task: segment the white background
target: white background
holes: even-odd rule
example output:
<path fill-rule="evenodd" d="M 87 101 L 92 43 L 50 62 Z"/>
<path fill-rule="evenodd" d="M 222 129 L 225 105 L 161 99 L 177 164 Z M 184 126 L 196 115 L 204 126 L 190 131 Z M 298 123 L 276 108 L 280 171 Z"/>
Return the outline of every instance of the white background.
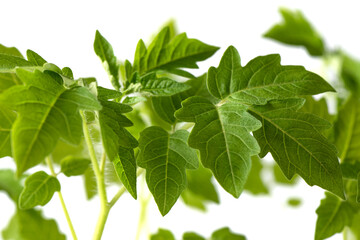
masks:
<path fill-rule="evenodd" d="M 175 19 L 180 32 L 186 31 L 189 37 L 198 39 L 221 48 L 211 59 L 200 65 L 199 74 L 204 72 L 212 65 L 217 66 L 220 58 L 227 46 L 234 45 L 240 53 L 243 64 L 256 56 L 279 52 L 282 57 L 282 64 L 304 65 L 307 69 L 320 73 L 320 60 L 309 58 L 302 48 L 285 47 L 261 37 L 263 33 L 281 19 L 277 9 L 281 6 L 302 10 L 307 17 L 324 37 L 329 47 L 341 47 L 356 57 L 360 57 L 360 37 L 359 30 L 360 16 L 357 1 L 273 1 L 264 0 L 246 1 L 204 1 L 200 0 L 164 1 L 2 1 L 0 19 L 0 43 L 6 46 L 16 46 L 24 55 L 27 48 L 37 52 L 47 60 L 61 67 L 70 66 L 76 77 L 96 76 L 101 85 L 108 86 L 107 76 L 93 50 L 93 39 L 97 28 L 113 46 L 115 53 L 120 60 L 132 59 L 138 39 L 143 38 L 146 42 L 168 19 Z M 254 197 L 244 194 L 237 200 L 219 188 L 221 199 L 221 205 L 210 205 L 207 214 L 184 207 L 180 199 L 166 217 L 161 217 L 153 201 L 150 201 L 148 225 L 150 232 L 154 232 L 160 227 L 171 229 L 179 239 L 184 231 L 195 231 L 205 236 L 210 236 L 211 231 L 227 225 L 235 232 L 245 234 L 249 240 L 275 239 L 280 240 L 302 240 L 313 239 L 316 219 L 315 210 L 323 196 L 323 190 L 317 187 L 310 187 L 301 182 L 297 188 L 275 187 L 270 196 Z M 98 198 L 86 203 L 81 177 L 70 178 L 61 177 L 62 191 L 80 240 L 90 239 L 95 225 L 98 212 Z M 103 238 L 107 240 L 118 239 L 135 239 L 140 203 L 132 199 L 129 194 L 124 194 L 110 214 Z M 43 208 L 47 217 L 57 218 L 61 229 L 71 238 L 56 194 L 49 204 Z M 0 229 L 4 228 L 14 209 L 13 205 L 2 192 L 0 198 Z M 303 198 L 302 206 L 295 209 L 288 207 L 286 203 L 289 196 Z M 11 159 L 0 159 L 0 167 L 15 167 Z M 116 192 L 118 188 L 109 188 L 109 198 Z M 340 234 L 330 239 L 342 239 Z"/>

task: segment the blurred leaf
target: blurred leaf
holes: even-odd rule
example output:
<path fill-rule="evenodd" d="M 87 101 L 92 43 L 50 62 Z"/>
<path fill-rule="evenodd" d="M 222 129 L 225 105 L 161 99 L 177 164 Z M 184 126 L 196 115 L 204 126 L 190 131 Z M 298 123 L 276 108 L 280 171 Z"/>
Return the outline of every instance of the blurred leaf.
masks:
<path fill-rule="evenodd" d="M 338 117 L 334 124 L 335 132 L 335 144 L 338 150 L 338 155 L 342 162 L 360 161 L 360 100 L 352 96 L 343 104 L 338 113 Z"/>
<path fill-rule="evenodd" d="M 300 206 L 302 202 L 301 199 L 297 198 L 289 198 L 287 202 L 288 205 L 292 207 L 298 207 Z"/>
<path fill-rule="evenodd" d="M 341 79 L 344 83 L 344 84 L 348 91 L 349 91 L 354 94 L 354 95 L 359 96 L 360 92 L 360 62 L 346 54 L 342 54 L 342 60 L 340 72 L 341 74 Z"/>
<path fill-rule="evenodd" d="M 88 168 L 85 173 L 84 176 L 84 184 L 86 196 L 87 200 L 89 200 L 93 198 L 97 193 L 97 185 L 96 178 L 94 172 L 92 168 Z"/>
<path fill-rule="evenodd" d="M 118 91 L 110 89 L 105 88 L 100 86 L 97 86 L 97 96 L 99 100 L 104 100 L 115 99 L 121 97 L 122 97 L 122 93 Z"/>
<path fill-rule="evenodd" d="M 0 191 L 5 191 L 13 201 L 17 204 L 18 200 L 18 198 L 23 188 L 21 184 L 22 178 L 21 179 L 17 179 L 13 170 L 9 169 L 0 169 Z"/>
<path fill-rule="evenodd" d="M 268 194 L 269 192 L 268 188 L 263 181 L 262 178 L 261 174 L 263 167 L 261 160 L 257 155 L 251 157 L 252 162 L 251 167 L 251 169 L 245 185 L 243 190 L 246 190 L 255 195 L 262 194 Z"/>
<path fill-rule="evenodd" d="M 324 42 L 322 38 L 313 27 L 310 23 L 303 15 L 300 11 L 292 11 L 281 7 L 280 12 L 283 18 L 283 22 L 279 23 L 272 27 L 269 31 L 264 34 L 264 37 L 270 38 L 283 43 L 297 46 L 301 46 L 305 47 L 310 55 L 315 56 L 320 56 L 324 54 L 325 50 Z"/>
<path fill-rule="evenodd" d="M 43 217 L 40 211 L 33 209 L 24 211 L 18 210 L 17 211 L 8 224 L 8 225 L 2 232 L 3 240 L 62 240 L 66 239 L 65 235 L 61 233 L 54 219 L 47 219 Z"/>
<path fill-rule="evenodd" d="M 67 143 L 60 139 L 57 143 L 55 149 L 52 151 L 51 156 L 54 163 L 59 164 L 60 164 L 61 160 L 65 158 L 70 155 L 74 157 L 81 158 L 89 158 L 88 153 L 86 145 L 84 141 L 81 141 L 80 144 L 76 145 L 71 144 Z"/>
<path fill-rule="evenodd" d="M 246 237 L 242 235 L 238 234 L 232 233 L 228 227 L 224 227 L 212 233 L 211 240 L 246 240 Z"/>
<path fill-rule="evenodd" d="M 68 156 L 62 160 L 60 164 L 61 166 L 61 172 L 65 174 L 68 177 L 72 176 L 76 176 L 84 174 L 88 168 L 90 166 L 91 162 L 89 159 L 85 158 L 77 158 L 73 156 Z"/>
<path fill-rule="evenodd" d="M 11 130 L 14 120 L 15 122 L 16 115 L 13 111 L 3 108 L 0 104 L 0 158 L 7 156 L 12 156 L 11 145 L 11 140 L 10 138 L 11 134 Z"/>
<path fill-rule="evenodd" d="M 23 58 L 22 54 L 20 52 L 17 48 L 13 47 L 7 47 L 1 44 L 0 45 L 0 52 L 1 54 L 5 54 L 18 57 L 21 58 Z"/>
<path fill-rule="evenodd" d="M 206 239 L 199 235 L 193 232 L 187 232 L 183 234 L 183 236 L 182 240 L 206 240 Z"/>
<path fill-rule="evenodd" d="M 212 179 L 212 175 L 211 171 L 207 169 L 200 165 L 198 169 L 194 170 L 187 170 L 187 187 L 182 194 L 182 196 L 184 203 L 190 206 L 195 207 L 201 210 L 205 210 L 205 203 L 210 202 L 219 203 L 219 199 L 218 194 L 211 180 Z"/>
<path fill-rule="evenodd" d="M 158 229 L 158 232 L 156 234 L 152 234 L 150 238 L 150 240 L 175 240 L 175 238 L 173 234 L 168 230 L 164 229 Z"/>
<path fill-rule="evenodd" d="M 60 191 L 61 186 L 59 182 L 56 177 L 50 176 L 43 171 L 39 171 L 29 176 L 25 181 L 25 185 L 23 190 L 20 195 L 19 201 L 19 205 L 20 209 L 29 209 L 39 205 L 43 206 L 47 204 L 51 199 L 53 195 L 56 191 Z"/>

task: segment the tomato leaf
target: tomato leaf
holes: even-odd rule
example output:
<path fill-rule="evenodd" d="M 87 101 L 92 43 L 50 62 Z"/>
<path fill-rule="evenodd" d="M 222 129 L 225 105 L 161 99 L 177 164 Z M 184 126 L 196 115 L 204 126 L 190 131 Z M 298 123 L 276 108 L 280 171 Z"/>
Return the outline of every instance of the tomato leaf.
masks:
<path fill-rule="evenodd" d="M 340 167 L 337 156 L 337 150 L 321 133 L 322 130 L 331 127 L 330 123 L 312 114 L 295 111 L 301 107 L 304 101 L 301 99 L 289 99 L 281 101 L 274 100 L 263 106 L 253 106 L 249 108 L 250 112 L 260 120 L 263 124 L 262 128 L 254 132 L 254 135 L 261 147 L 260 157 L 264 157 L 270 151 L 274 159 L 278 164 L 287 178 L 291 179 L 295 173 L 299 174 L 310 186 L 317 185 L 332 192 L 340 197 L 344 198 L 344 192 Z"/>
<path fill-rule="evenodd" d="M 360 100 L 353 96 L 351 96 L 344 104 L 340 109 L 338 115 L 337 119 L 334 124 L 335 134 L 335 144 L 339 152 L 339 156 L 341 161 L 345 162 L 360 161 L 360 104 Z"/>
<path fill-rule="evenodd" d="M 12 111 L 7 109 L 0 106 L 0 158 L 7 156 L 12 156 L 11 149 L 11 142 L 10 138 L 12 125 L 15 120 L 16 116 L 16 114 Z"/>
<path fill-rule="evenodd" d="M 225 52 L 218 67 L 219 68 L 211 67 L 208 72 L 207 85 L 210 93 L 216 98 L 221 99 L 230 98 L 246 104 L 266 104 L 267 101 L 275 99 L 284 99 L 297 96 L 312 95 L 328 91 L 335 91 L 328 83 L 319 76 L 314 73 L 307 71 L 304 67 L 298 66 L 284 66 L 280 65 L 280 56 L 276 54 L 258 57 L 252 60 L 244 67 L 241 66 L 239 52 L 231 45 Z"/>
<path fill-rule="evenodd" d="M 25 185 L 23 190 L 20 195 L 19 200 L 19 205 L 20 209 L 29 209 L 39 205 L 43 206 L 47 204 L 51 199 L 53 195 L 56 191 L 60 191 L 60 184 L 58 180 L 54 177 L 47 174 L 43 171 L 39 171 L 29 176 L 25 181 Z"/>
<path fill-rule="evenodd" d="M 11 240 L 15 239 L 24 240 L 32 239 L 41 240 L 65 240 L 66 238 L 64 234 L 60 232 L 60 231 L 55 220 L 51 219 L 46 219 L 39 210 L 31 209 L 26 211 L 18 210 L 11 219 L 8 225 L 2 232 L 2 236 L 4 240 Z"/>
<path fill-rule="evenodd" d="M 171 231 L 164 229 L 158 229 L 158 232 L 156 233 L 151 235 L 150 240 L 175 240 L 175 238 L 173 234 L 172 235 Z"/>
<path fill-rule="evenodd" d="M 310 23 L 303 15 L 300 11 L 292 11 L 281 7 L 280 12 L 283 18 L 283 22 L 277 24 L 271 28 L 268 32 L 264 34 L 264 37 L 270 38 L 279 42 L 292 45 L 305 47 L 310 55 L 315 56 L 320 56 L 324 54 L 325 50 L 324 42 L 321 37 L 316 31 Z"/>
<path fill-rule="evenodd" d="M 140 75 L 154 71 L 161 70 L 168 71 L 176 74 L 179 68 L 198 68 L 197 62 L 205 60 L 214 54 L 218 49 L 218 47 L 208 45 L 198 40 L 188 38 L 185 33 L 180 34 L 172 38 L 170 28 L 167 26 L 161 30 L 151 43 L 147 49 L 146 46 L 142 40 L 140 40 L 137 46 L 134 61 L 134 69 L 140 73 Z"/>
<path fill-rule="evenodd" d="M 101 111 L 99 111 L 99 119 L 103 145 L 109 159 L 113 164 L 116 172 L 119 178 L 132 196 L 136 199 L 137 198 L 136 187 L 136 165 L 133 148 L 137 147 L 138 143 L 137 141 L 125 128 L 133 125 L 132 123 L 124 114 L 129 112 L 133 109 L 129 106 L 124 104 L 108 101 L 100 101 L 103 107 Z"/>
<path fill-rule="evenodd" d="M 246 237 L 242 235 L 231 232 L 229 228 L 228 227 L 224 227 L 212 233 L 211 240 L 246 240 Z"/>
<path fill-rule="evenodd" d="M 325 198 L 321 200 L 321 205 L 317 208 L 316 212 L 318 216 L 315 232 L 315 240 L 320 240 L 328 238 L 337 233 L 342 231 L 345 226 L 350 226 L 356 211 L 349 203 L 340 199 L 336 196 L 330 193 L 325 192 Z"/>
<path fill-rule="evenodd" d="M 111 82 L 113 86 L 116 90 L 119 90 L 120 86 L 119 79 L 119 72 L 120 66 L 117 62 L 117 60 L 114 54 L 113 49 L 109 42 L 102 36 L 98 30 L 97 29 L 95 36 L 94 46 L 94 50 L 96 54 L 100 59 L 102 61 L 103 65 L 109 76 Z"/>
<path fill-rule="evenodd" d="M 72 176 L 76 176 L 84 174 L 88 168 L 91 162 L 89 159 L 85 158 L 79 158 L 71 156 L 69 156 L 61 160 L 60 164 L 61 168 L 61 172 L 68 177 Z"/>
<path fill-rule="evenodd" d="M 11 109 L 16 111 L 18 115 L 12 127 L 11 134 L 11 138 L 13 154 L 17 167 L 17 174 L 20 175 L 25 171 L 43 161 L 45 157 L 51 153 L 60 137 L 68 142 L 75 144 L 79 144 L 82 136 L 81 118 L 79 113 L 79 109 L 94 110 L 98 110 L 102 107 L 92 94 L 85 87 L 76 87 L 68 89 L 61 84 L 48 74 L 38 71 L 30 72 L 23 69 L 17 69 L 16 73 L 26 85 L 16 86 L 10 88 L 0 95 L 0 101 Z"/>
<path fill-rule="evenodd" d="M 251 156 L 258 154 L 260 149 L 255 139 L 250 135 L 250 131 L 253 131 L 261 127 L 261 123 L 255 118 L 247 112 L 247 106 L 238 103 L 229 101 L 221 105 L 215 105 L 207 99 L 203 97 L 194 96 L 189 98 L 182 102 L 182 108 L 175 112 L 175 117 L 182 121 L 196 123 L 191 132 L 188 143 L 190 147 L 200 150 L 201 158 L 204 167 L 211 169 L 215 177 L 222 187 L 236 198 L 240 196 L 251 168 Z"/>
<path fill-rule="evenodd" d="M 188 136 L 188 132 L 185 130 L 179 130 L 169 135 L 165 130 L 159 127 L 153 126 L 147 128 L 140 133 L 139 146 L 140 150 L 139 157 L 137 162 L 139 166 L 146 169 L 146 181 L 150 191 L 154 197 L 160 211 L 163 216 L 167 214 L 175 203 L 186 186 L 186 169 L 196 169 L 198 166 L 198 158 L 195 150 L 190 148 L 187 144 Z"/>
<path fill-rule="evenodd" d="M 268 188 L 265 183 L 264 183 L 261 175 L 263 167 L 261 160 L 257 155 L 251 157 L 252 164 L 251 165 L 251 169 L 246 182 L 244 189 L 255 195 L 262 194 L 268 194 L 269 192 Z"/>

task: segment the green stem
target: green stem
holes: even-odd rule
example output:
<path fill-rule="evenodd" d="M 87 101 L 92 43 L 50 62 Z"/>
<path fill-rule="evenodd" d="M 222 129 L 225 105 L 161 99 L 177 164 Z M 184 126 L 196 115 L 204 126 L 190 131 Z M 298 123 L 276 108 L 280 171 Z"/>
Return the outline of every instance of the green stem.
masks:
<path fill-rule="evenodd" d="M 100 211 L 98 220 L 93 237 L 94 240 L 100 240 L 102 235 L 109 212 L 110 208 L 108 204 L 106 190 L 104 175 L 104 172 L 100 169 L 96 154 L 91 138 L 88 125 L 83 111 L 80 111 L 83 123 L 83 131 L 86 143 L 88 148 L 93 169 L 95 174 L 97 185 L 98 192 L 100 199 Z"/>
<path fill-rule="evenodd" d="M 58 196 L 60 200 L 64 214 L 66 218 L 67 222 L 71 232 L 72 236 L 74 240 L 77 240 L 77 237 L 69 214 L 64 200 L 62 195 L 61 191 L 58 191 Z M 54 170 L 51 159 L 48 157 L 46 157 L 46 162 L 49 168 L 52 175 L 52 176 L 56 177 L 57 176 Z"/>
<path fill-rule="evenodd" d="M 101 159 L 100 166 L 100 171 L 103 176 L 104 174 L 105 169 L 106 157 L 106 152 L 104 151 Z"/>

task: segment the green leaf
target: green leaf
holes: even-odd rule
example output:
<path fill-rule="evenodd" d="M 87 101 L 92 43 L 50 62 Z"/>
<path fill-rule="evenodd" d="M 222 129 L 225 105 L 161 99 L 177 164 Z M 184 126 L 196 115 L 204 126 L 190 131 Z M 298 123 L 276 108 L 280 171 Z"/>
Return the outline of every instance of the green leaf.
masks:
<path fill-rule="evenodd" d="M 31 50 L 27 50 L 26 54 L 27 56 L 28 61 L 34 65 L 35 66 L 42 66 L 46 63 L 48 62 L 45 60 L 39 55 L 33 51 Z"/>
<path fill-rule="evenodd" d="M 224 227 L 212 233 L 211 240 L 246 240 L 246 237 L 242 235 L 238 234 L 232 233 L 228 227 Z"/>
<path fill-rule="evenodd" d="M 16 115 L 13 111 L 7 109 L 0 106 L 0 158 L 7 156 L 12 156 L 11 149 L 11 142 L 10 138 L 11 132 L 11 128 L 14 121 L 15 121 Z"/>
<path fill-rule="evenodd" d="M 116 90 L 119 90 L 120 86 L 119 79 L 119 72 L 120 66 L 117 62 L 117 60 L 114 54 L 113 49 L 109 42 L 102 36 L 98 30 L 96 32 L 94 44 L 94 50 L 97 56 L 99 57 L 102 62 L 105 69 L 109 75 L 110 80 L 113 86 Z"/>
<path fill-rule="evenodd" d="M 334 124 L 335 132 L 335 144 L 339 152 L 339 156 L 342 162 L 360 161 L 360 100 L 352 96 L 344 103 L 344 105 L 339 109 L 338 117 Z"/>
<path fill-rule="evenodd" d="M 205 60 L 214 54 L 219 49 L 220 48 L 208 45 L 196 39 L 189 39 L 184 32 L 171 39 L 171 32 L 169 27 L 164 27 L 154 39 L 147 49 L 143 41 L 141 39 L 137 46 L 134 61 L 134 69 L 138 71 L 142 75 L 146 73 L 158 70 L 162 70 L 177 73 L 174 70 L 181 68 L 198 68 L 197 62 Z"/>
<path fill-rule="evenodd" d="M 51 199 L 53 195 L 56 191 L 60 191 L 61 186 L 57 178 L 49 175 L 43 171 L 39 171 L 31 175 L 26 179 L 24 188 L 20 195 L 19 200 L 19 205 L 20 209 L 29 209 L 39 205 L 43 206 L 47 204 Z"/>
<path fill-rule="evenodd" d="M 84 140 L 79 143 L 81 144 L 75 145 L 67 143 L 60 139 L 57 143 L 55 148 L 54 149 L 51 154 L 52 160 L 55 164 L 60 164 L 61 160 L 62 160 L 70 155 L 77 158 L 89 158 L 89 154 Z"/>
<path fill-rule="evenodd" d="M 351 226 L 349 228 L 345 228 L 344 237 L 346 233 L 346 235 L 349 236 L 349 239 L 360 239 L 360 227 L 359 229 L 360 221 L 360 211 L 357 213 L 356 213 L 353 219 Z"/>
<path fill-rule="evenodd" d="M 9 169 L 0 169 L 0 191 L 5 191 L 14 202 L 16 203 L 18 202 L 18 198 L 23 188 L 23 187 L 20 182 L 23 179 L 17 179 L 13 170 Z"/>
<path fill-rule="evenodd" d="M 337 233 L 342 232 L 345 226 L 350 226 L 353 218 L 355 214 L 355 211 L 351 205 L 347 202 L 340 199 L 336 196 L 332 195 L 331 193 L 325 192 L 325 198 L 321 200 L 321 205 L 317 208 L 316 212 L 318 216 L 316 225 L 315 234 L 315 240 L 320 240 L 328 238 Z"/>
<path fill-rule="evenodd" d="M 198 158 L 195 150 L 190 148 L 187 143 L 189 133 L 185 130 L 179 130 L 169 135 L 165 130 L 160 127 L 152 126 L 142 131 L 140 135 L 139 144 L 140 151 L 138 161 L 137 160 L 138 166 L 146 169 L 146 180 L 148 187 L 154 198 L 162 215 L 166 215 L 175 203 L 186 186 L 186 169 L 196 169 L 198 166 Z"/>
<path fill-rule="evenodd" d="M 199 235 L 193 232 L 187 232 L 183 234 L 183 236 L 182 240 L 206 240 L 206 239 Z"/>
<path fill-rule="evenodd" d="M 263 181 L 262 177 L 261 175 L 263 166 L 260 158 L 256 155 L 251 157 L 252 164 L 251 165 L 251 169 L 246 182 L 244 189 L 255 195 L 262 194 L 268 194 L 269 192 L 268 188 Z"/>
<path fill-rule="evenodd" d="M 360 173 L 360 162 L 354 162 L 352 163 L 348 162 L 344 162 L 340 164 L 341 169 L 343 177 L 345 178 L 357 180 L 358 176 L 358 173 Z"/>
<path fill-rule="evenodd" d="M 140 96 L 135 96 L 131 97 L 127 97 L 121 102 L 124 104 L 131 105 L 135 105 L 135 104 L 148 100 L 144 97 Z"/>
<path fill-rule="evenodd" d="M 66 77 L 73 80 L 74 78 L 72 70 L 68 67 L 64 67 L 63 69 L 62 67 L 62 74 Z"/>
<path fill-rule="evenodd" d="M 72 156 L 68 156 L 62 160 L 60 164 L 61 168 L 61 172 L 63 173 L 68 177 L 73 176 L 83 175 L 88 168 L 91 162 L 89 159 L 85 158 L 77 158 Z"/>
<path fill-rule="evenodd" d="M 168 230 L 164 229 L 158 229 L 158 232 L 156 234 L 152 234 L 150 238 L 150 240 L 175 240 L 175 238 L 173 234 Z"/>
<path fill-rule="evenodd" d="M 3 240 L 35 240 L 64 240 L 66 239 L 65 235 L 61 233 L 54 219 L 47 219 L 43 217 L 40 211 L 32 209 L 24 211 L 18 210 L 15 214 L 11 219 L 8 225 L 2 232 Z"/>
<path fill-rule="evenodd" d="M 122 97 L 122 93 L 118 91 L 98 86 L 97 88 L 98 98 L 100 100 L 104 100 L 115 99 L 121 97 Z"/>
<path fill-rule="evenodd" d="M 16 72 L 19 77 L 26 85 L 15 86 L 7 90 L 0 96 L 0 100 L 10 108 L 18 112 L 18 116 L 15 121 L 12 128 L 11 137 L 13 156 L 17 166 L 17 174 L 20 175 L 25 171 L 41 162 L 45 157 L 51 153 L 60 137 L 68 142 L 75 144 L 79 144 L 82 136 L 82 122 L 78 110 L 82 109 L 89 110 L 98 110 L 102 107 L 92 94 L 85 87 L 76 87 L 68 89 L 63 86 L 48 74 L 35 70 L 35 72 L 30 72 L 19 68 Z"/>
<path fill-rule="evenodd" d="M 172 124 L 176 123 L 177 120 L 174 115 L 175 111 L 181 108 L 181 102 L 187 98 L 193 96 L 202 96 L 209 99 L 209 100 L 214 101 L 214 97 L 209 93 L 206 87 L 206 73 L 201 76 L 187 81 L 185 83 L 192 87 L 187 90 L 171 96 L 155 96 L 151 98 L 152 103 L 153 107 L 156 112 L 160 117 L 160 118 L 169 123 Z"/>
<path fill-rule="evenodd" d="M 290 179 L 287 178 L 277 163 L 276 163 L 274 164 L 273 165 L 273 169 L 274 181 L 275 179 L 276 183 L 286 185 L 292 185 L 296 184 L 298 179 L 298 175 L 295 175 Z"/>
<path fill-rule="evenodd" d="M 313 56 L 319 56 L 323 55 L 325 51 L 325 47 L 322 38 L 313 27 L 310 23 L 303 15 L 300 11 L 292 11 L 281 7 L 280 12 L 283 18 L 283 22 L 277 24 L 271 28 L 268 32 L 264 34 L 264 38 L 265 37 L 287 44 L 298 46 L 302 46 L 306 48 L 309 54 Z"/>
<path fill-rule="evenodd" d="M 206 210 L 205 205 L 206 202 L 210 202 L 219 203 L 219 199 L 218 194 L 211 180 L 212 178 L 212 173 L 207 169 L 200 165 L 198 169 L 194 170 L 187 170 L 187 187 L 182 194 L 182 198 L 187 205 L 199 208 L 201 210 Z"/>
<path fill-rule="evenodd" d="M 96 177 L 94 172 L 92 168 L 88 168 L 85 173 L 84 176 L 84 183 L 85 191 L 87 199 L 88 200 L 92 199 L 97 193 L 97 186 Z"/>
<path fill-rule="evenodd" d="M 289 198 L 287 202 L 288 205 L 292 207 L 299 207 L 302 203 L 301 199 L 297 198 Z"/>
<path fill-rule="evenodd" d="M 247 106 L 231 101 L 221 104 L 215 105 L 205 98 L 196 96 L 189 98 L 182 102 L 182 108 L 175 112 L 175 115 L 179 120 L 189 122 L 195 122 L 195 125 L 191 132 L 188 143 L 190 147 L 200 150 L 201 158 L 204 167 L 211 169 L 215 177 L 222 187 L 236 198 L 240 196 L 245 184 L 251 168 L 251 156 L 258 154 L 260 149 L 255 139 L 250 135 L 250 131 L 253 131 L 261 127 L 261 123 L 255 118 L 247 112 Z"/>
<path fill-rule="evenodd" d="M 7 47 L 1 44 L 0 45 L 0 52 L 1 54 L 5 54 L 18 57 L 23 58 L 22 54 L 20 52 L 17 48 L 13 47 Z"/>
<path fill-rule="evenodd" d="M 11 73 L 0 73 L 0 94 L 7 89 L 15 85 L 17 85 L 21 84 L 21 83 L 20 79 L 15 75 L 17 74 Z"/>
<path fill-rule="evenodd" d="M 357 198 L 356 199 L 357 203 L 360 203 L 360 172 L 358 173 L 357 182 Z"/>
<path fill-rule="evenodd" d="M 221 60 L 218 68 L 211 67 L 208 72 L 207 85 L 210 92 L 213 96 L 219 99 L 223 99 L 228 98 L 236 100 L 246 104 L 265 104 L 267 101 L 275 99 L 283 99 L 305 95 L 312 95 L 328 91 L 335 91 L 328 83 L 319 76 L 314 73 L 307 71 L 303 66 L 284 66 L 280 65 L 280 56 L 276 54 L 258 57 L 252 60 L 244 67 L 241 66 L 239 52 L 231 45 L 225 52 Z"/>
<path fill-rule="evenodd" d="M 8 73 L 15 72 L 15 68 L 18 67 L 27 67 L 32 66 L 34 65 L 30 62 L 20 57 L 4 54 L 0 54 L 0 73 Z"/>
<path fill-rule="evenodd" d="M 295 173 L 299 174 L 310 186 L 317 185 L 332 192 L 340 197 L 344 198 L 344 192 L 341 172 L 337 156 L 337 150 L 321 133 L 322 130 L 331 127 L 328 122 L 312 114 L 297 112 L 296 109 L 300 108 L 303 103 L 303 99 L 290 99 L 281 101 L 271 101 L 267 104 L 263 106 L 254 106 L 249 108 L 250 112 L 262 122 L 262 128 L 254 132 L 254 136 L 257 140 L 261 147 L 260 157 L 264 157 L 270 151 L 274 159 L 278 164 L 287 178 L 291 179 Z"/>
<path fill-rule="evenodd" d="M 181 83 L 165 77 L 157 78 L 156 74 L 150 73 L 140 78 L 140 83 L 141 85 L 140 92 L 146 92 L 156 96 L 170 96 L 183 91 L 187 90 L 191 87 L 185 83 Z"/>
<path fill-rule="evenodd" d="M 343 54 L 342 57 L 341 69 L 340 70 L 341 75 L 341 79 L 344 83 L 345 87 L 351 92 L 358 96 L 359 96 L 360 92 L 360 69 L 359 71 L 360 66 L 360 62 L 357 60 L 349 56 L 350 55 Z"/>
<path fill-rule="evenodd" d="M 138 147 L 138 142 L 125 128 L 133 125 L 132 123 L 124 114 L 129 112 L 133 109 L 127 105 L 119 103 L 107 101 L 100 101 L 103 107 L 101 111 L 99 111 L 99 120 L 101 129 L 102 141 L 107 155 L 109 159 L 113 164 L 119 178 L 129 192 L 135 199 L 137 198 L 136 187 L 136 163 L 133 148 Z"/>

